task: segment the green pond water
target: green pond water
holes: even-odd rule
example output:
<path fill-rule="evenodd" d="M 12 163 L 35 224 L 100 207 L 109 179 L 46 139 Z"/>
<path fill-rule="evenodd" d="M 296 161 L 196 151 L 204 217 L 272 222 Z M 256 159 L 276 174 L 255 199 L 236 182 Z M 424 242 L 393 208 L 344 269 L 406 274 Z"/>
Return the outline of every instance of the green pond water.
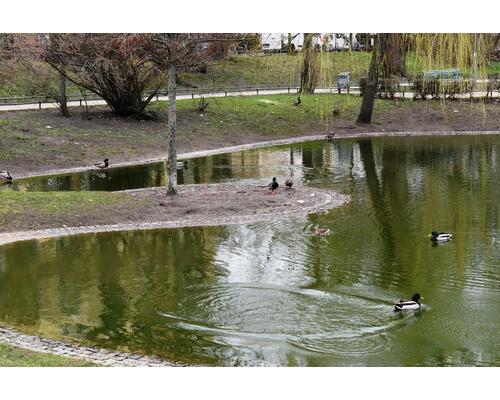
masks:
<path fill-rule="evenodd" d="M 500 136 L 422 138 L 384 138 L 369 140 L 340 140 L 335 143 L 317 142 L 255 150 L 193 160 L 184 172 L 185 182 L 208 182 L 292 176 L 296 184 L 335 190 L 352 196 L 352 203 L 324 214 L 236 226 L 96 234 L 10 244 L 0 247 L 0 321 L 29 333 L 117 349 L 144 352 L 187 363 L 215 365 L 346 366 L 500 366 Z M 162 184 L 164 167 L 156 165 L 128 170 L 136 187 Z M 401 297 L 408 297 L 417 291 L 424 297 L 421 311 L 395 314 L 391 305 Z M 435 246 L 426 236 L 433 229 L 453 232 L 453 241 Z M 310 234 L 315 223 L 331 230 L 331 235 L 319 238 Z M 126 187 L 128 183 L 126 169 L 119 172 Z M 115 190 L 117 186 L 103 186 L 104 190 Z"/>

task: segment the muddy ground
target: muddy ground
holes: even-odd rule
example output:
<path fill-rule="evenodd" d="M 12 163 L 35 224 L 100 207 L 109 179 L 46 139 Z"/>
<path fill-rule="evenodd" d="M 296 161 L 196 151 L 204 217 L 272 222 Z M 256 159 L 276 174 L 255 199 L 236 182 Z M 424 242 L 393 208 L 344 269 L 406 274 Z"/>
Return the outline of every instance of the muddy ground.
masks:
<path fill-rule="evenodd" d="M 37 173 L 66 168 L 91 166 L 95 162 L 108 157 L 113 164 L 166 156 L 168 133 L 166 115 L 160 112 L 158 121 L 141 121 L 129 118 L 119 118 L 114 116 L 104 107 L 91 108 L 90 120 L 82 119 L 77 109 L 72 109 L 72 118 L 64 118 L 55 110 L 4 112 L 0 114 L 0 170 L 10 170 L 14 176 Z M 321 134 L 333 129 L 339 138 L 344 134 L 399 131 L 426 132 L 500 130 L 500 104 L 496 102 L 484 104 L 470 104 L 466 102 L 387 102 L 378 102 L 379 106 L 371 125 L 358 125 L 354 123 L 358 110 L 357 103 L 346 107 L 325 126 L 317 115 L 309 110 L 293 120 L 293 116 L 270 114 L 253 119 L 252 115 L 234 114 L 232 125 L 223 124 L 213 110 L 202 116 L 190 110 L 180 110 L 178 117 L 178 153 L 197 151 L 269 140 Z M 263 117 L 267 124 L 262 123 Z M 224 111 L 228 119 L 228 112 Z"/>
<path fill-rule="evenodd" d="M 305 215 L 310 213 L 321 212 L 340 206 L 349 200 L 348 196 L 329 191 L 303 187 L 289 189 L 280 187 L 274 195 L 257 183 L 238 184 L 183 185 L 176 196 L 166 197 L 166 188 L 154 188 L 120 192 L 105 193 L 106 199 L 88 202 L 93 194 L 89 191 L 86 197 L 87 202 L 79 201 L 78 197 L 67 207 L 49 211 L 45 208 L 37 208 L 40 203 L 33 198 L 31 207 L 24 207 L 8 213 L 0 213 L 0 244 L 9 241 L 7 232 L 18 232 L 16 237 L 26 239 L 31 237 L 28 231 L 44 229 L 61 229 L 60 234 L 67 234 L 68 228 L 87 226 L 92 227 L 87 232 L 107 230 L 95 226 L 120 224 L 122 228 L 114 226 L 112 230 L 211 225 L 246 223 L 283 218 L 289 215 Z M 60 196 L 66 196 L 63 192 Z"/>

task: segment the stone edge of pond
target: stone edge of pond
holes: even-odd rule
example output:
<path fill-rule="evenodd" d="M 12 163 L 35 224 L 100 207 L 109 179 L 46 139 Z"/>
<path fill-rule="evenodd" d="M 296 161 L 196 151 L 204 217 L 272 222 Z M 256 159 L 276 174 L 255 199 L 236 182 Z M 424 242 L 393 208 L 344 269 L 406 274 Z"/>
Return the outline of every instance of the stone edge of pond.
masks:
<path fill-rule="evenodd" d="M 135 353 L 128 353 L 87 346 L 77 345 L 72 343 L 49 339 L 38 336 L 24 334 L 4 325 L 0 325 L 0 343 L 36 352 L 73 358 L 88 361 L 102 366 L 115 367 L 179 367 L 186 366 L 164 360 L 158 357 L 143 355 Z"/>
<path fill-rule="evenodd" d="M 351 201 L 350 196 L 336 192 L 317 188 L 302 187 L 293 190 L 305 190 L 311 194 L 316 194 L 315 203 L 308 205 L 301 205 L 289 210 L 282 210 L 279 214 L 275 212 L 261 212 L 258 214 L 249 214 L 226 216 L 206 216 L 200 220 L 176 220 L 152 222 L 134 223 L 123 223 L 107 225 L 84 226 L 74 227 L 66 227 L 24 231 L 4 232 L 0 232 L 0 246 L 16 242 L 32 240 L 47 239 L 85 234 L 109 232 L 148 230 L 191 227 L 231 225 L 253 223 L 271 219 L 278 220 L 288 216 L 299 216 L 322 212 L 339 207 Z M 158 188 L 137 189 L 122 191 L 130 193 L 146 192 L 158 189 Z M 185 185 L 188 186 L 202 186 L 200 185 Z M 239 185 L 230 185 L 235 187 Z"/>
<path fill-rule="evenodd" d="M 303 136 L 265 141 L 206 150 L 196 151 L 178 154 L 177 159 L 183 160 L 216 155 L 254 149 L 271 146 L 293 144 L 305 142 L 325 139 L 325 135 L 311 135 L 309 136 Z M 414 131 L 380 131 L 376 132 L 368 132 L 346 133 L 338 134 L 335 140 L 344 139 L 379 137 L 393 137 L 416 136 L 459 136 L 482 135 L 500 135 L 500 131 L 430 131 L 426 132 Z M 42 172 L 22 175 L 15 178 L 20 179 L 77 173 L 95 170 L 97 169 L 91 166 L 62 169 L 49 170 Z M 166 161 L 166 157 L 156 157 L 112 164 L 109 170 L 120 168 L 151 164 Z"/>

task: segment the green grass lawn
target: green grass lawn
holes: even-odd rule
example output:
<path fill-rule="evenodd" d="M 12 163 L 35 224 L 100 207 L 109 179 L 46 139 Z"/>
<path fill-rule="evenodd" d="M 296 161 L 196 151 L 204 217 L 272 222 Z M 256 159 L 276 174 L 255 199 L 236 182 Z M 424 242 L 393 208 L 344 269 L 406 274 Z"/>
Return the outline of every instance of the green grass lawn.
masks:
<path fill-rule="evenodd" d="M 0 367 L 81 367 L 98 366 L 90 362 L 61 356 L 40 353 L 11 346 L 0 343 Z"/>
<path fill-rule="evenodd" d="M 144 203 L 133 198 L 127 193 L 89 191 L 53 192 L 25 192 L 1 191 L 0 196 L 2 207 L 0 207 L 0 231 L 20 231 L 30 229 L 41 229 L 51 227 L 90 225 L 113 223 L 120 221 L 127 221 L 128 216 L 134 213 L 139 215 Z"/>
<path fill-rule="evenodd" d="M 289 55 L 285 54 L 269 54 L 256 56 L 234 56 L 222 61 L 213 62 L 209 66 L 207 74 L 184 73 L 180 75 L 182 83 L 205 87 L 224 88 L 236 86 L 277 85 L 299 84 L 302 59 L 302 54 Z M 356 52 L 331 52 L 319 54 L 319 63 L 320 67 L 318 84 L 331 84 L 336 82 L 336 77 L 339 72 L 350 71 L 354 79 L 359 79 L 360 74 L 368 69 L 372 53 Z"/>
<path fill-rule="evenodd" d="M 258 97 L 235 97 L 213 98 L 208 99 L 209 105 L 204 113 L 196 111 L 196 101 L 186 100 L 177 102 L 178 112 L 178 123 L 179 131 L 186 132 L 190 135 L 216 136 L 257 132 L 262 135 L 270 137 L 280 133 L 304 133 L 310 130 L 318 131 L 322 129 L 326 129 L 334 118 L 339 118 L 354 121 L 359 112 L 361 97 L 354 95 L 332 95 L 323 94 L 307 96 L 301 96 L 302 104 L 298 107 L 293 106 L 296 95 L 283 94 Z M 375 113 L 395 108 L 410 108 L 413 103 L 409 101 L 403 102 L 376 101 L 375 106 Z M 166 110 L 166 104 L 162 102 L 154 102 L 149 107 L 152 111 Z M 338 111 L 337 116 L 332 115 L 334 110 Z"/>
<path fill-rule="evenodd" d="M 104 206 L 110 204 L 118 199 L 123 202 L 129 197 L 125 194 L 94 191 L 89 192 L 83 191 L 61 192 L 26 192 L 6 191 L 1 193 L 2 206 L 0 209 L 0 215 L 4 215 L 23 212 L 28 206 L 32 212 L 44 213 L 47 217 L 57 214 L 71 213 L 77 208 L 83 212 L 90 212 L 98 205 Z"/>
<path fill-rule="evenodd" d="M 500 74 L 500 61 L 493 61 L 489 63 L 487 68 L 488 72 L 488 73 L 499 74 Z"/>

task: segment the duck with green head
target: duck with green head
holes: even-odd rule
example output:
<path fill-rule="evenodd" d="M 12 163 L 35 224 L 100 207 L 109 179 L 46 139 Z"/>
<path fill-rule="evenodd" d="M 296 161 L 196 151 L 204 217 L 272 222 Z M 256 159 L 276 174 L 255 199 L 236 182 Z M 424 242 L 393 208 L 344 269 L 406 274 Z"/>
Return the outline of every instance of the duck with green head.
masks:
<path fill-rule="evenodd" d="M 396 311 L 417 310 L 421 308 L 420 300 L 424 298 L 422 297 L 421 297 L 419 293 L 415 293 L 412 297 L 411 300 L 401 300 L 396 304 L 394 306 L 394 311 Z"/>
<path fill-rule="evenodd" d="M 431 234 L 428 235 L 429 238 L 430 236 L 431 241 L 436 242 L 445 242 L 450 241 L 453 235 L 450 233 L 434 231 L 432 231 Z"/>

